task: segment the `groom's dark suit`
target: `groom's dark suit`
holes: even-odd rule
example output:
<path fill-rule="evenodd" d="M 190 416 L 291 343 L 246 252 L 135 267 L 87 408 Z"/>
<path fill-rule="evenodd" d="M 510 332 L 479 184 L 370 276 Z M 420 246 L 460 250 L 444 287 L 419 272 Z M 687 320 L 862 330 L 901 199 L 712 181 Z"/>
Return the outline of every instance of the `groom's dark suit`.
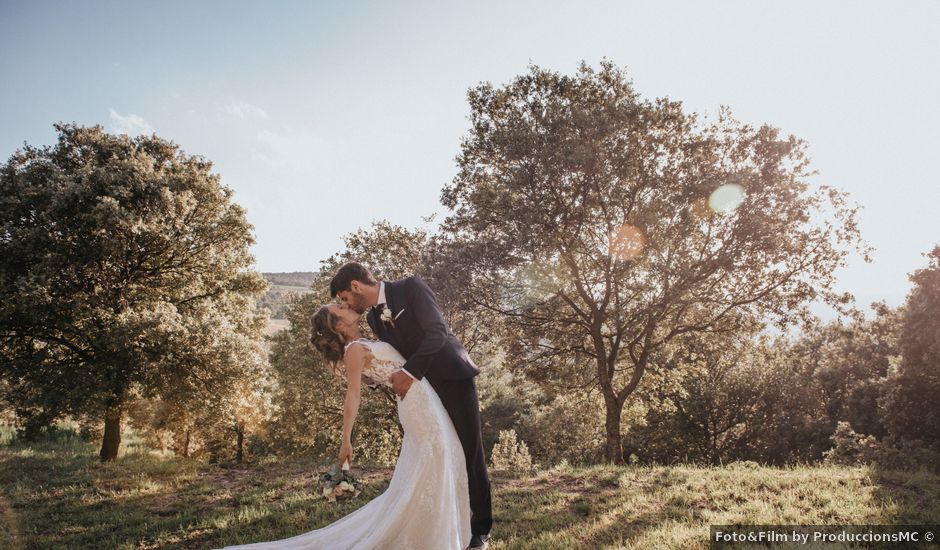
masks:
<path fill-rule="evenodd" d="M 468 473 L 472 534 L 487 535 L 492 527 L 491 494 L 482 440 L 479 405 L 473 377 L 479 374 L 479 369 L 473 362 L 461 343 L 452 333 L 443 317 L 430 288 L 418 277 L 412 277 L 385 283 L 386 305 L 394 318 L 391 322 L 381 320 L 383 305 L 379 304 L 368 312 L 367 319 L 376 336 L 396 348 L 407 361 L 402 368 L 419 380 L 426 378 L 439 396 L 453 423 L 464 450 Z"/>

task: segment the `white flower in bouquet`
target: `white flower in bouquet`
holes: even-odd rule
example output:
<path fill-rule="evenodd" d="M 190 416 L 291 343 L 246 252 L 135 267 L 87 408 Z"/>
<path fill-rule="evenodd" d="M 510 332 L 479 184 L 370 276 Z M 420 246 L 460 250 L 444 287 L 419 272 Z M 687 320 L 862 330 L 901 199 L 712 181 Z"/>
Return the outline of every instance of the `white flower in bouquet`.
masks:
<path fill-rule="evenodd" d="M 348 463 L 344 463 L 342 466 L 338 465 L 333 466 L 329 471 L 323 472 L 319 475 L 320 482 L 319 493 L 330 502 L 335 502 L 340 498 L 345 499 L 357 496 L 361 491 L 361 484 L 350 471 Z"/>

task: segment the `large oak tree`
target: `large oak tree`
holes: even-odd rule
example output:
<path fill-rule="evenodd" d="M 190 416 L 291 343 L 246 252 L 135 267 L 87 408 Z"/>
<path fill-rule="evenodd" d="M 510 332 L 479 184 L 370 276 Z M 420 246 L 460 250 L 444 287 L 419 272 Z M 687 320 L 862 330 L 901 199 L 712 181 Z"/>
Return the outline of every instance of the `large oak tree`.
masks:
<path fill-rule="evenodd" d="M 603 396 L 606 409 L 606 456 L 611 462 L 622 462 L 621 422 L 624 405 L 654 362 L 655 352 L 674 339 L 690 333 L 752 329 L 769 317 L 784 326 L 806 315 L 806 303 L 819 298 L 847 310 L 851 297 L 833 292 L 833 275 L 853 245 L 862 253 L 854 211 L 839 190 L 811 183 L 805 143 L 770 126 L 754 127 L 734 121 L 724 108 L 713 122 L 704 120 L 670 99 L 641 99 L 620 69 L 605 61 L 598 71 L 584 65 L 571 77 L 536 67 L 502 87 L 484 83 L 469 91 L 471 126 L 458 157 L 459 173 L 441 195 L 450 212 L 442 229 L 464 249 L 461 270 L 469 271 L 476 288 L 467 291 L 478 308 L 499 312 L 508 322 L 507 340 L 512 362 L 546 384 L 595 386 Z"/>
<path fill-rule="evenodd" d="M 0 372 L 12 388 L 7 392 L 22 416 L 39 415 L 44 422 L 61 414 L 98 414 L 106 420 L 100 459 L 113 461 L 119 448 L 122 414 L 132 396 L 177 398 L 196 403 L 198 395 L 218 396 L 231 391 L 236 380 L 254 377 L 264 358 L 261 342 L 264 318 L 254 311 L 255 300 L 266 285 L 260 275 L 247 269 L 254 263 L 248 249 L 254 240 L 243 209 L 232 201 L 232 191 L 221 185 L 208 160 L 183 153 L 176 145 L 154 136 L 131 137 L 105 133 L 101 126 L 57 125 L 58 143 L 43 149 L 27 145 L 0 167 L 0 273 Z"/>

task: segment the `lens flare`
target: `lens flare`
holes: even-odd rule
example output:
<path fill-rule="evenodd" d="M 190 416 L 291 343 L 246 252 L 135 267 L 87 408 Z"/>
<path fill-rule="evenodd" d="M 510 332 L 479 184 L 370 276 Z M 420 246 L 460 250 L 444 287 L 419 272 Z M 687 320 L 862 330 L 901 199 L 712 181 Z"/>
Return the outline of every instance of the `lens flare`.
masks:
<path fill-rule="evenodd" d="M 631 260 L 636 258 L 642 253 L 645 246 L 645 237 L 640 229 L 628 224 L 624 224 L 610 237 L 610 255 L 622 260 Z"/>
<path fill-rule="evenodd" d="M 708 202 L 709 208 L 718 213 L 729 213 L 733 211 L 743 202 L 745 195 L 744 188 L 738 184 L 730 183 L 718 187 L 710 196 Z"/>

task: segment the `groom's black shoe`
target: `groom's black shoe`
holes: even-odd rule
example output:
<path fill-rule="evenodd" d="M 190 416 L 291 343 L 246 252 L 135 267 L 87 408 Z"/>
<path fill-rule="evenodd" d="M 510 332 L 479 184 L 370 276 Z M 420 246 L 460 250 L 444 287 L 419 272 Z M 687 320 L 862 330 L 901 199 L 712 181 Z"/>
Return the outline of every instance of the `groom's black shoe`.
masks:
<path fill-rule="evenodd" d="M 488 535 L 473 535 L 468 550 L 486 550 L 488 547 L 490 536 Z"/>

